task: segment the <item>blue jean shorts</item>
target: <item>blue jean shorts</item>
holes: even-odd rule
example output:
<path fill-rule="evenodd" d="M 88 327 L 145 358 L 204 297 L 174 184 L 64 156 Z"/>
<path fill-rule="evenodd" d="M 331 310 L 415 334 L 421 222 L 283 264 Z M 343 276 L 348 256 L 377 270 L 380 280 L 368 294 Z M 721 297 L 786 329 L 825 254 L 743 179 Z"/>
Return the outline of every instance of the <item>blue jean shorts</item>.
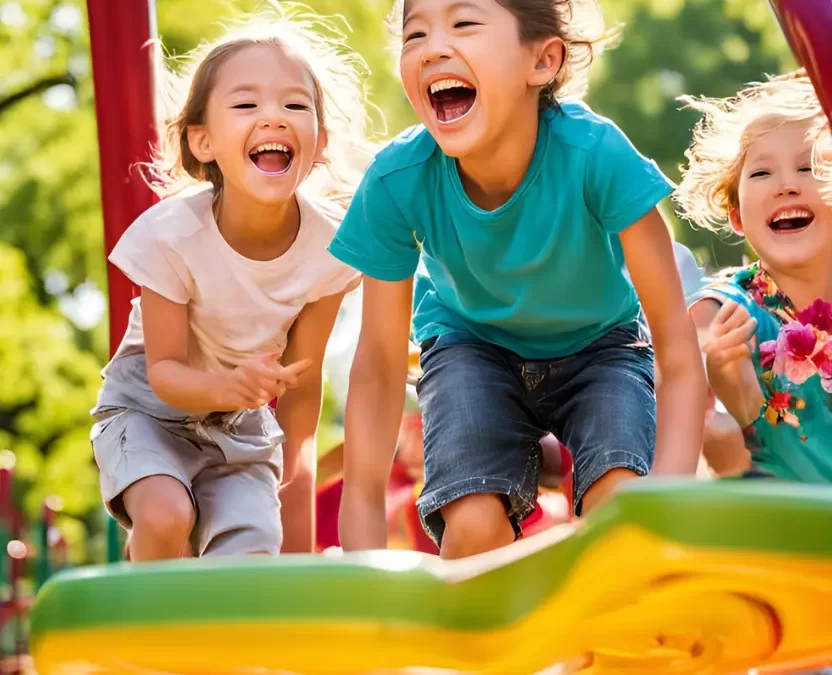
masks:
<path fill-rule="evenodd" d="M 550 431 L 571 451 L 574 461 L 574 501 L 576 514 L 580 514 L 581 500 L 588 488 L 610 470 L 623 467 L 643 476 L 649 472 L 654 456 L 656 417 L 653 351 L 648 330 L 642 319 L 617 327 L 575 355 L 552 360 L 525 360 L 504 348 L 457 334 L 444 334 L 423 344 L 420 361 L 423 374 L 418 386 L 424 433 L 425 486 L 417 503 L 425 532 L 440 546 L 444 528 L 441 508 L 458 499 L 477 492 L 504 495 L 508 516 L 519 535 L 519 523 L 535 509 L 541 465 L 540 438 Z"/>

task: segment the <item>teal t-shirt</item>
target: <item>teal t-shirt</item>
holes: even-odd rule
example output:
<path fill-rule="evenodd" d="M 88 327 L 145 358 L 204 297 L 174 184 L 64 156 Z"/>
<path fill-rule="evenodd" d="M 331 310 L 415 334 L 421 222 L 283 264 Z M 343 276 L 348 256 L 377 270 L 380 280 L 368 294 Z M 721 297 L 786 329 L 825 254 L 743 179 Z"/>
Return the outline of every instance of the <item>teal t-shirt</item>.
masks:
<path fill-rule="evenodd" d="M 464 190 L 455 160 L 445 155 L 427 131 L 420 126 L 405 131 L 375 156 L 329 249 L 333 255 L 368 276 L 387 281 L 399 281 L 415 275 L 412 337 L 416 344 L 445 333 L 459 333 L 504 347 L 528 359 L 556 358 L 576 353 L 610 330 L 639 316 L 638 297 L 626 275 L 619 235 L 672 192 L 672 185 L 653 162 L 641 155 L 617 126 L 577 101 L 541 114 L 535 152 L 523 181 L 507 203 L 493 211 L 484 211 L 471 202 Z"/>
<path fill-rule="evenodd" d="M 746 309 L 757 322 L 755 351 L 753 357 L 757 378 L 766 401 L 760 416 L 746 432 L 746 443 L 752 454 L 752 460 L 755 466 L 783 479 L 808 483 L 832 483 L 832 395 L 823 390 L 819 376 L 814 375 L 801 384 L 796 384 L 785 377 L 774 375 L 771 363 L 762 362 L 759 344 L 777 340 L 781 328 L 789 316 L 783 305 L 791 306 L 789 300 L 780 294 L 773 280 L 755 264 L 738 272 L 729 279 L 713 281 L 694 295 L 692 302 L 709 297 L 721 302 L 727 299 L 734 301 Z"/>

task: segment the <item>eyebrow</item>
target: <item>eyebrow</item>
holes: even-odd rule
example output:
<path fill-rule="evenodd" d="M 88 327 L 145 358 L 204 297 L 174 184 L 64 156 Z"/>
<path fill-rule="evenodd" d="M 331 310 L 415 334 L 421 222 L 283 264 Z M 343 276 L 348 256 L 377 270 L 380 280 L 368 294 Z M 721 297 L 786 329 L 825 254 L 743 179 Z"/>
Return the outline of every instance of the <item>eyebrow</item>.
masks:
<path fill-rule="evenodd" d="M 251 84 L 241 84 L 233 87 L 226 95 L 230 96 L 243 93 L 255 93 L 259 90 L 258 86 Z M 286 90 L 287 93 L 294 94 L 296 93 L 304 95 L 310 98 L 314 98 L 313 94 L 307 88 L 300 85 L 294 85 Z"/>
<path fill-rule="evenodd" d="M 454 2 L 447 8 L 446 13 L 450 13 L 460 9 L 470 9 L 482 11 L 482 8 L 476 3 L 469 0 L 459 0 L 458 2 Z M 420 14 L 417 12 L 411 12 L 406 10 L 403 20 L 403 26 L 415 18 L 419 18 Z"/>

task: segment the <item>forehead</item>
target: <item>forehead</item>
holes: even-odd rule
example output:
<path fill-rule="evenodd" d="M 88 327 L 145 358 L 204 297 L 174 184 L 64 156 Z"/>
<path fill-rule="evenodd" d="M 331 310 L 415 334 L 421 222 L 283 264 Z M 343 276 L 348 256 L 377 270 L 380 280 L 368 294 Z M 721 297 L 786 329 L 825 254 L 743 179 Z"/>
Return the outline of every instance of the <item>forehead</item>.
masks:
<path fill-rule="evenodd" d="M 314 90 L 314 82 L 308 65 L 296 52 L 283 46 L 275 44 L 253 44 L 239 48 L 224 61 L 217 70 L 213 89 L 219 93 L 225 93 L 242 88 L 258 89 L 266 87 L 291 88 L 301 88 L 312 94 Z"/>
<path fill-rule="evenodd" d="M 447 13 L 461 9 L 469 9 L 473 10 L 484 11 L 496 2 L 496 0 L 404 0 L 402 14 L 403 20 L 405 23 L 410 19 L 414 17 L 429 14 L 436 14 Z"/>
<path fill-rule="evenodd" d="M 767 116 L 754 121 L 746 130 L 746 135 L 748 140 L 747 151 L 747 157 L 751 159 L 765 155 L 798 155 L 811 150 L 813 144 L 812 131 L 814 127 L 814 121 L 810 119 L 804 120 L 790 120 L 781 116 Z"/>

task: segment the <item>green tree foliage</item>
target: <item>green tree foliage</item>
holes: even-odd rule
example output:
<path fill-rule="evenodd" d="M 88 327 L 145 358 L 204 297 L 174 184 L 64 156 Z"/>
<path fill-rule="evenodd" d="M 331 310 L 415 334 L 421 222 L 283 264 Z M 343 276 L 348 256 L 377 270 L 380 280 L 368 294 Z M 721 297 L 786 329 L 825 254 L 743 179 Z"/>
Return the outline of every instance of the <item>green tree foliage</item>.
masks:
<path fill-rule="evenodd" d="M 96 289 L 106 290 L 102 235 L 94 102 L 84 0 L 0 0 L 0 448 L 15 454 L 22 503 L 34 517 L 47 495 L 59 495 L 65 507 L 64 533 L 77 542 L 87 529 L 100 530 L 101 516 L 96 476 L 88 439 L 91 409 L 99 381 L 98 372 L 107 355 L 106 315 L 96 314 Z M 669 175 L 676 177 L 695 117 L 680 110 L 675 98 L 682 93 L 727 95 L 743 83 L 792 66 L 786 45 L 764 0 L 602 0 L 609 19 L 624 22 L 623 43 L 596 63 L 589 101 L 596 109 L 617 121 L 644 153 L 655 158 Z M 390 135 L 415 122 L 396 75 L 397 56 L 384 22 L 392 0 L 307 0 L 313 8 L 327 14 L 342 14 L 351 27 L 350 42 L 366 59 L 372 71 L 370 88 L 374 102 L 385 114 Z M 222 19 L 256 7 L 258 0 L 158 0 L 156 15 L 160 35 L 169 53 L 180 54 L 222 30 Z M 695 249 L 705 263 L 736 263 L 743 250 L 676 221 L 675 236 Z M 326 439 L 338 440 L 333 399 L 325 399 Z"/>

